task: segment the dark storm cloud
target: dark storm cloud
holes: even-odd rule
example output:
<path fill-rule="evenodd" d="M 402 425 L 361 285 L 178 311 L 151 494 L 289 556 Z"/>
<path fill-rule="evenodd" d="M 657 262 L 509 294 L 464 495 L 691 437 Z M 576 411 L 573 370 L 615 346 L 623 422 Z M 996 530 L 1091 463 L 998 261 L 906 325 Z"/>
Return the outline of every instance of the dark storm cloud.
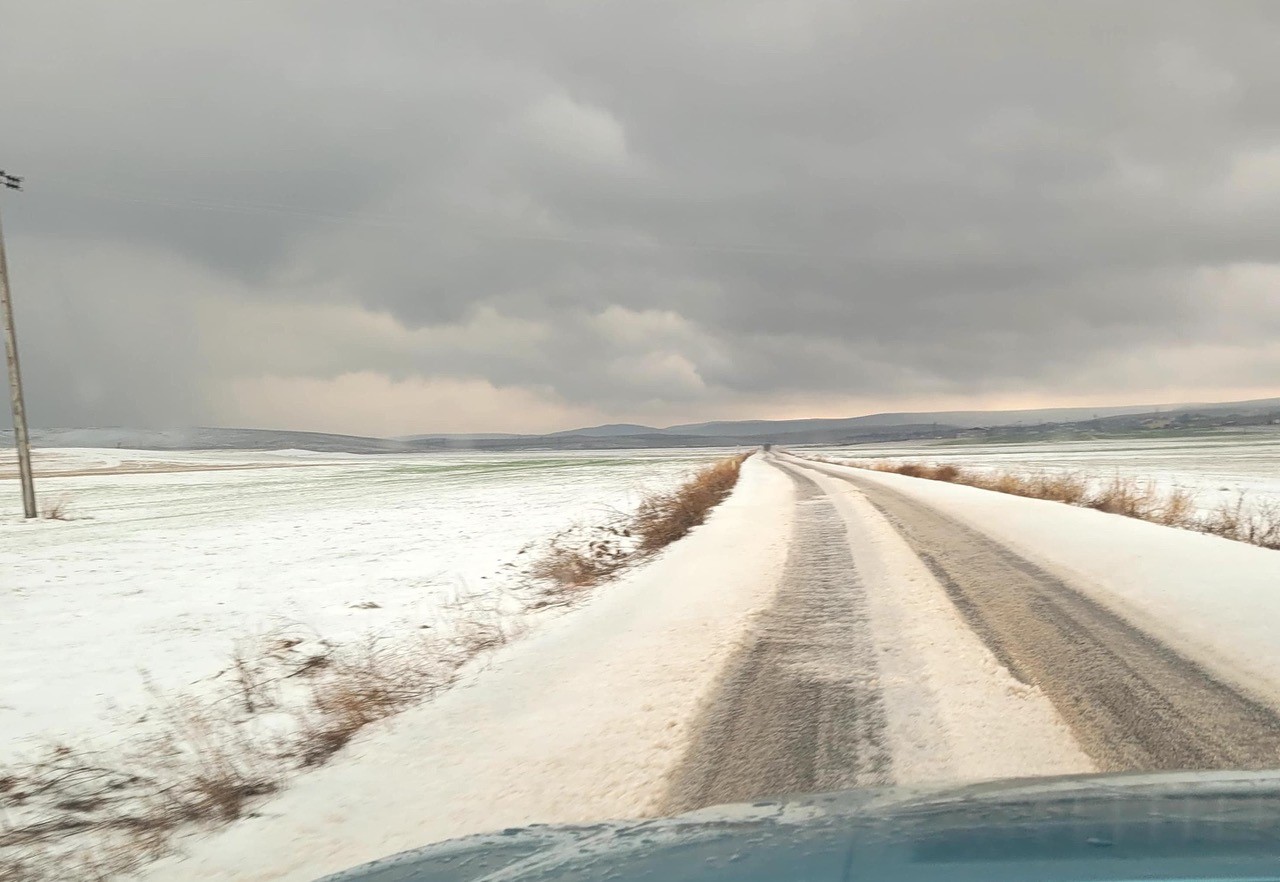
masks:
<path fill-rule="evenodd" d="M 34 418 L 40 423 L 293 421 L 349 430 L 468 428 L 470 401 L 487 428 L 542 428 L 589 418 L 667 420 L 861 406 L 1266 392 L 1280 361 L 1280 64 L 1280 13 L 1271 3 L 1057 2 L 338 3 L 0 2 L 0 164 L 28 174 L 30 192 L 4 200 Z M 381 426 L 343 410 L 354 399 L 410 414 Z"/>

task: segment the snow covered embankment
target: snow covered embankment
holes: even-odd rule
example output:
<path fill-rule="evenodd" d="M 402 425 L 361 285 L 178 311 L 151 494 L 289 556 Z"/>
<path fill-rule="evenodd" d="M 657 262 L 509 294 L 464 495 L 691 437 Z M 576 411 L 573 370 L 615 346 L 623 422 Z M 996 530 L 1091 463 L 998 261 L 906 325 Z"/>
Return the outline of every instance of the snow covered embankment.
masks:
<path fill-rule="evenodd" d="M 552 623 L 536 636 L 500 651 L 484 671 L 437 700 L 365 731 L 330 765 L 311 774 L 252 816 L 205 840 L 185 843 L 185 855 L 154 864 L 145 878 L 159 880 L 306 880 L 426 843 L 465 834 L 536 822 L 574 823 L 657 812 L 669 772 L 682 755 L 692 718 L 724 663 L 746 632 L 753 613 L 771 603 L 785 562 L 791 529 L 793 486 L 784 474 L 753 457 L 743 465 L 738 487 L 704 524 L 646 566 L 607 586 L 589 605 Z"/>

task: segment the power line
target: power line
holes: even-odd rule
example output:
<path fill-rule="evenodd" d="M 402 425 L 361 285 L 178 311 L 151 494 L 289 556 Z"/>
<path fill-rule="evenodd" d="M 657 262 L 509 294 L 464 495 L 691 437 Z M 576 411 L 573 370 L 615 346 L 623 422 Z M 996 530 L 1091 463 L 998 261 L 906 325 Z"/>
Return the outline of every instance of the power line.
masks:
<path fill-rule="evenodd" d="M 29 436 L 24 404 L 18 353 L 2 228 L 0 228 L 0 322 L 3 326 L 13 420 L 25 517 L 29 519 L 37 516 L 30 452 Z M 7 190 L 22 191 L 23 178 L 0 170 L 0 181 Z"/>

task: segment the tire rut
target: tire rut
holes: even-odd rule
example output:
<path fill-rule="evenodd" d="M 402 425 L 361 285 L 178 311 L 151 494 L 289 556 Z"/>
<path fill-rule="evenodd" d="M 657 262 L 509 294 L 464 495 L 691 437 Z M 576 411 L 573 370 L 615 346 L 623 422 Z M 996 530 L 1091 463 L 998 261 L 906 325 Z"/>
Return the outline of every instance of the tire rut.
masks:
<path fill-rule="evenodd" d="M 1082 747 L 1101 771 L 1260 769 L 1280 767 L 1280 714 L 1204 669 L 1050 573 L 984 535 L 899 492 L 853 476 L 823 472 L 853 484 L 894 525 L 943 586 L 969 625 L 1013 676 L 1042 690 L 1070 727 Z"/>
<path fill-rule="evenodd" d="M 665 809 L 674 814 L 706 806 L 784 795 L 891 784 L 893 763 L 885 741 L 885 714 L 880 695 L 864 595 L 848 545 L 844 524 L 830 499 L 813 480 L 786 467 L 797 486 L 797 508 L 792 541 L 779 592 L 772 606 L 760 616 L 748 643 L 733 656 L 695 724 L 692 744 L 671 778 Z"/>

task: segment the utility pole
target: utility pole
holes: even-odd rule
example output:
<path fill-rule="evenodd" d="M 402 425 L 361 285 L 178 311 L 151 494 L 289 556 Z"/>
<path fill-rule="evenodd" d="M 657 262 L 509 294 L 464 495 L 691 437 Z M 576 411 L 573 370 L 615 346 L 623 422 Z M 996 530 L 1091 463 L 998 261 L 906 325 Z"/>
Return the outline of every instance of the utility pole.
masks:
<path fill-rule="evenodd" d="M 4 338 L 16 444 L 25 518 L 31 519 L 37 516 L 30 452 L 29 437 L 22 392 L 20 368 L 2 229 L 0 227 L 0 321 L 3 325 Z M 11 190 L 20 191 L 23 179 L 0 170 L 0 184 Z"/>

